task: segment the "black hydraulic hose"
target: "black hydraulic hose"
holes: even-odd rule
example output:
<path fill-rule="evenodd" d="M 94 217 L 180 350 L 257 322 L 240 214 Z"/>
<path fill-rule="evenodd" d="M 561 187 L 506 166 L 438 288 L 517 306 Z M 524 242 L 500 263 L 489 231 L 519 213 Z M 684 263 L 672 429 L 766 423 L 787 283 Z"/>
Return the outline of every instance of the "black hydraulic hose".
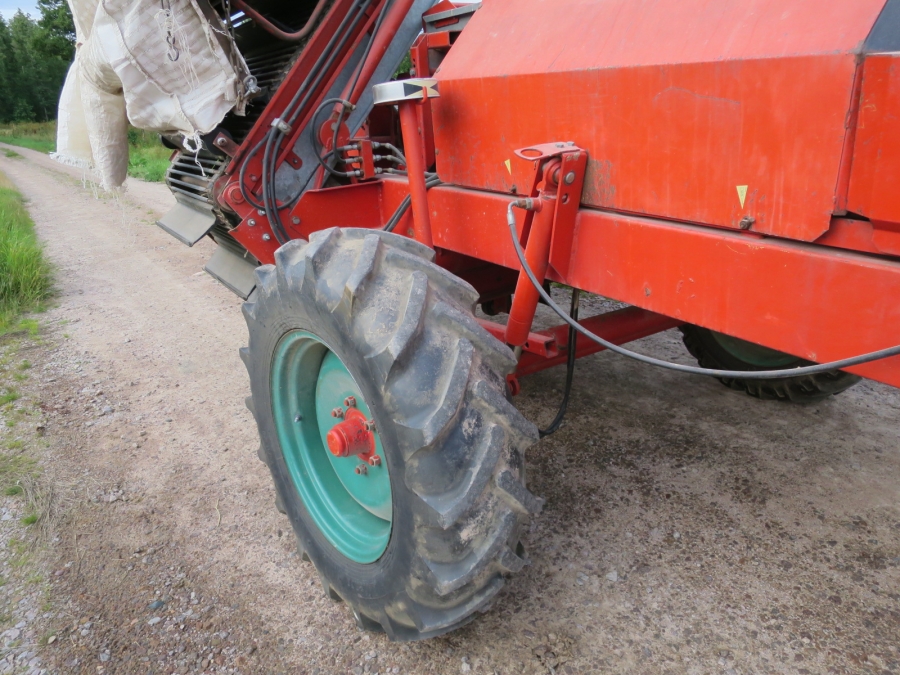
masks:
<path fill-rule="evenodd" d="M 507 211 L 507 220 L 513 245 L 522 269 L 539 294 L 552 310 L 571 327 L 589 339 L 620 355 L 648 364 L 680 372 L 721 378 L 766 379 L 790 376 L 813 375 L 846 368 L 900 355 L 900 345 L 854 357 L 828 363 L 789 369 L 762 371 L 735 371 L 700 368 L 664 361 L 626 349 L 594 334 L 567 315 L 544 289 L 527 263 L 524 252 L 519 242 L 513 208 L 531 208 L 531 200 L 515 200 L 509 204 Z"/>
<path fill-rule="evenodd" d="M 325 100 L 316 110 L 311 118 L 310 129 L 310 137 L 319 164 L 326 172 L 335 177 L 347 178 L 358 174 L 354 172 L 341 172 L 328 165 L 327 160 L 334 155 L 337 159 L 337 147 L 340 128 L 346 111 L 355 109 L 355 105 L 350 101 L 338 97 Z M 343 104 L 334 125 L 332 150 L 323 156 L 318 138 L 318 118 L 324 108 L 337 103 Z M 379 15 L 359 64 L 356 69 L 352 85 L 346 91 L 354 92 L 376 37 L 391 1 L 386 0 Z"/>
<path fill-rule="evenodd" d="M 263 161 L 263 201 L 265 205 L 265 211 L 269 216 L 269 220 L 272 231 L 280 245 L 286 244 L 289 239 L 278 216 L 274 177 L 275 173 L 275 163 L 277 159 L 277 147 L 273 148 L 276 143 L 276 134 L 268 134 Z M 271 176 L 271 180 L 266 180 L 267 174 Z"/>
<path fill-rule="evenodd" d="M 385 225 L 383 230 L 389 232 L 393 231 L 406 212 L 410 208 L 411 202 L 411 197 L 407 195 L 389 220 Z M 426 190 L 441 184 L 440 179 L 435 176 L 426 178 Z"/>
<path fill-rule="evenodd" d="M 347 178 L 354 174 L 347 172 L 342 172 L 335 169 L 327 164 L 327 160 L 336 153 L 336 139 L 333 143 L 335 148 L 322 156 L 322 148 L 317 135 L 318 118 L 322 111 L 331 105 L 338 103 L 342 103 L 344 107 L 353 106 L 350 102 L 340 98 L 331 98 L 322 102 L 312 116 L 310 126 L 310 137 L 318 163 L 327 172 L 333 176 Z M 339 128 L 340 118 L 336 124 L 336 128 Z"/>
<path fill-rule="evenodd" d="M 352 30 L 365 15 L 365 10 L 372 0 L 356 0 L 353 7 L 347 13 L 322 53 L 282 114 L 282 119 L 289 125 L 296 123 L 298 111 L 303 109 L 328 70 L 343 50 Z M 267 151 L 270 155 L 268 163 L 264 157 L 262 173 L 263 193 L 269 192 L 271 196 L 265 209 L 273 230 L 279 240 L 283 237 L 285 241 L 289 238 L 280 219 L 275 194 L 275 165 L 284 134 L 278 127 L 271 127 L 267 133 Z M 358 13 L 351 19 L 354 9 L 359 9 Z M 292 202 L 296 196 L 284 202 Z M 350 21 L 350 30 L 345 30 Z"/>
<path fill-rule="evenodd" d="M 565 417 L 570 397 L 573 382 L 576 359 L 577 334 L 573 327 L 569 325 L 567 345 L 567 366 L 564 392 L 560 407 L 555 418 L 547 428 L 539 431 L 540 438 L 544 438 L 556 432 L 560 427 Z M 573 287 L 570 308 L 570 316 L 576 321 L 578 320 L 580 299 L 580 290 Z"/>
<path fill-rule="evenodd" d="M 258 203 L 252 198 L 251 193 L 247 189 L 245 183 L 245 173 L 250 161 L 259 151 L 268 138 L 268 133 L 263 138 L 243 159 L 239 173 L 239 184 L 242 196 L 248 204 L 259 210 L 264 210 L 264 206 Z"/>
<path fill-rule="evenodd" d="M 285 109 L 282 117 L 290 124 L 294 124 L 299 110 L 302 110 L 324 76 L 325 72 L 341 53 L 345 42 L 349 39 L 349 32 L 344 30 L 352 20 L 351 30 L 355 27 L 359 20 L 364 17 L 371 0 L 357 0 L 347 13 L 316 62 L 305 80 L 297 90 Z M 354 10 L 360 10 L 354 15 Z"/>

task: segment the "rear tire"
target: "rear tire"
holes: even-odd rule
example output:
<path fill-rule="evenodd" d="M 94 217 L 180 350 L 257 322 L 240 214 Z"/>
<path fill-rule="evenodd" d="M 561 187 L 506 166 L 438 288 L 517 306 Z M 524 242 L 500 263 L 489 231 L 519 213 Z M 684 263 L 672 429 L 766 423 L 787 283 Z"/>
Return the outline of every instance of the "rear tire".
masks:
<path fill-rule="evenodd" d="M 710 330 L 692 325 L 683 325 L 681 329 L 685 346 L 702 367 L 710 369 L 756 371 L 794 368 L 813 364 L 805 360 L 716 333 Z M 764 400 L 783 400 L 795 402 L 816 402 L 840 393 L 858 383 L 862 378 L 852 374 L 837 370 L 813 375 L 773 378 L 767 379 L 717 378 L 726 386 Z M 755 356 L 755 362 L 750 360 L 751 354 Z"/>
<path fill-rule="evenodd" d="M 512 352 L 478 325 L 473 314 L 477 293 L 471 286 L 432 263 L 434 251 L 406 238 L 381 231 L 336 228 L 313 234 L 309 242 L 292 240 L 276 252 L 276 264 L 257 268 L 257 292 L 243 307 L 249 330 L 249 348 L 240 351 L 250 374 L 252 398 L 248 403 L 258 424 L 261 441 L 260 456 L 272 472 L 279 503 L 287 512 L 298 539 L 301 553 L 315 564 L 328 597 L 348 602 L 361 629 L 386 632 L 393 640 L 417 640 L 454 630 L 488 607 L 508 576 L 526 564 L 518 533 L 529 514 L 538 512 L 543 502 L 525 489 L 524 450 L 537 439 L 537 431 L 508 400 L 505 376 L 516 366 Z M 355 381 L 373 417 L 389 473 L 392 510 L 390 537 L 379 559 L 364 564 L 347 557 L 329 540 L 299 493 L 286 464 L 273 404 L 273 357 L 281 340 L 294 330 L 312 333 L 336 355 Z M 302 377 L 297 387 L 311 386 Z"/>

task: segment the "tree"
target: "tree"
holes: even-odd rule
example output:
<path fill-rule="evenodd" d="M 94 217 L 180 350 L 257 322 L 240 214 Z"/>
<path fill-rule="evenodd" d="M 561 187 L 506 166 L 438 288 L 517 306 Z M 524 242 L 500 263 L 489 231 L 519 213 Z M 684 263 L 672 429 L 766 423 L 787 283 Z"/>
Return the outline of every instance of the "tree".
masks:
<path fill-rule="evenodd" d="M 74 21 L 67 0 L 38 0 L 37 5 L 42 15 L 38 23 L 38 31 L 36 37 L 36 48 L 48 58 L 57 58 L 66 63 L 73 61 L 76 36 Z"/>
<path fill-rule="evenodd" d="M 0 122 L 47 121 L 55 118 L 59 94 L 74 53 L 75 30 L 71 14 L 65 0 L 37 0 L 42 17 L 37 22 L 19 10 L 8 23 L 0 17 Z"/>

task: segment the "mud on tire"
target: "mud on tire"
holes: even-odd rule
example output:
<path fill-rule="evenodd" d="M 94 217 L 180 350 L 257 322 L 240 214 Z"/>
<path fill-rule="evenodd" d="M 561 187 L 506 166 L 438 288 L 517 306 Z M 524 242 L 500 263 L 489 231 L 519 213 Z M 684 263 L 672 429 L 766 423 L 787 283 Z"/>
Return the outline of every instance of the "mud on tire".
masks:
<path fill-rule="evenodd" d="M 393 640 L 412 640 L 443 634 L 468 622 L 475 612 L 486 609 L 509 576 L 526 564 L 518 533 L 529 514 L 539 511 L 543 502 L 525 489 L 524 450 L 537 439 L 537 430 L 508 402 L 505 376 L 516 366 L 512 352 L 480 327 L 472 315 L 477 294 L 471 286 L 432 263 L 433 251 L 409 239 L 380 231 L 335 228 L 314 234 L 309 242 L 291 241 L 276 252 L 276 264 L 257 268 L 258 290 L 243 307 L 249 330 L 249 347 L 240 351 L 250 374 L 252 398 L 247 400 L 258 426 L 261 441 L 260 456 L 272 473 L 279 503 L 292 522 L 302 554 L 313 562 L 330 597 L 348 602 L 361 629 L 385 631 Z M 340 554 L 317 528 L 293 484 L 281 450 L 273 416 L 270 369 L 275 346 L 288 331 L 306 330 L 321 338 L 343 362 L 359 386 L 374 417 L 390 473 L 393 513 L 391 536 L 384 553 L 375 563 L 359 564 Z"/>
<path fill-rule="evenodd" d="M 841 371 L 830 371 L 814 375 L 773 378 L 760 380 L 736 378 L 717 378 L 725 385 L 732 389 L 743 391 L 750 395 L 761 399 L 774 400 L 785 400 L 795 402 L 814 402 L 842 392 L 859 382 L 861 377 Z M 680 328 L 685 346 L 702 367 L 711 369 L 757 371 L 771 369 L 758 366 L 741 359 L 723 347 L 710 330 L 692 325 L 685 325 Z M 809 362 L 798 358 L 792 362 L 779 366 L 778 369 L 813 365 Z"/>

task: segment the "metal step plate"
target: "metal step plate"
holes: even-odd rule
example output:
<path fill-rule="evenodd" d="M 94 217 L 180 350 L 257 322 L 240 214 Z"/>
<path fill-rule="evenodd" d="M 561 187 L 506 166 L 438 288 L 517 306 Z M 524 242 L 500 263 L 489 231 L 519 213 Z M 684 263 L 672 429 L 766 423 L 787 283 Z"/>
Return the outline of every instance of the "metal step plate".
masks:
<path fill-rule="evenodd" d="M 211 212 L 200 207 L 190 206 L 178 200 L 175 206 L 157 222 L 158 226 L 186 245 L 191 247 L 206 235 L 216 222 L 216 218 Z"/>
<path fill-rule="evenodd" d="M 205 271 L 242 298 L 246 300 L 257 284 L 254 272 L 256 266 L 244 258 L 220 246 L 214 253 L 205 267 Z"/>

